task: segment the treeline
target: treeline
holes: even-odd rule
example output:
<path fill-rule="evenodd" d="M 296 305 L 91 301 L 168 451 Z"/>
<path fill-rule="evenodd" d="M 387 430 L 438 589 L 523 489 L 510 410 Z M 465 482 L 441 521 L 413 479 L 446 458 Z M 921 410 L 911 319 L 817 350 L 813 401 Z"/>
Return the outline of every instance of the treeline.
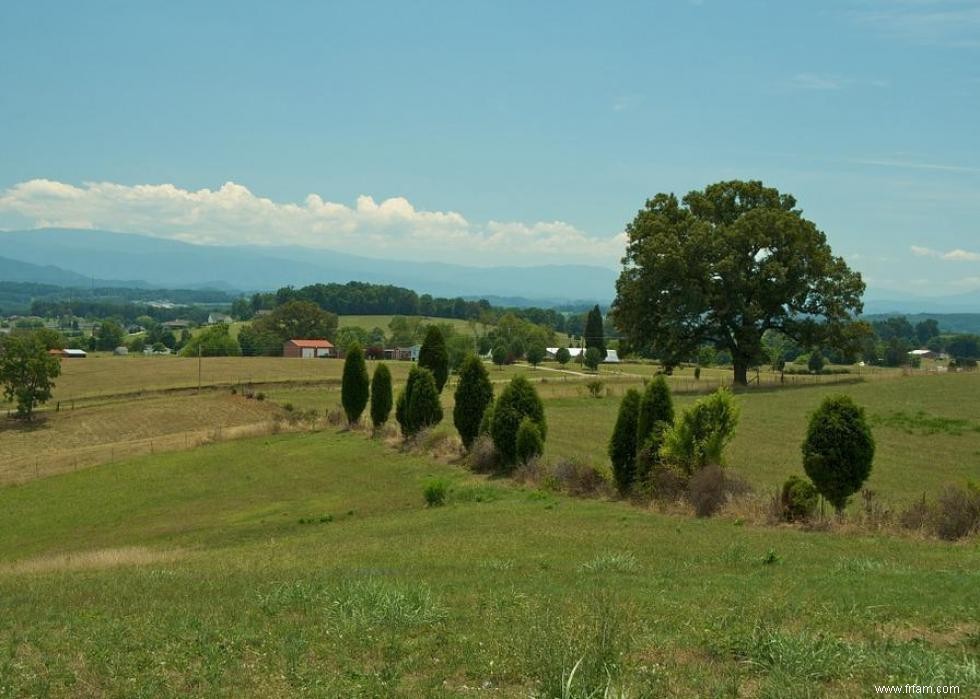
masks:
<path fill-rule="evenodd" d="M 975 365 L 975 361 L 980 357 L 980 336 L 965 333 L 953 334 L 942 332 L 937 320 L 929 318 L 913 324 L 905 316 L 895 316 L 873 321 L 870 325 L 872 333 L 864 342 L 862 348 L 862 358 L 866 363 L 890 366 L 901 366 L 915 362 L 915 357 L 910 358 L 909 352 L 915 349 L 928 349 L 934 352 L 947 354 L 952 360 L 965 365 Z"/>
<path fill-rule="evenodd" d="M 285 287 L 273 293 L 258 293 L 249 298 L 238 298 L 232 305 L 232 316 L 247 320 L 261 310 L 271 310 L 291 301 L 311 301 L 322 309 L 340 315 L 401 315 L 478 321 L 487 324 L 494 324 L 500 317 L 509 314 L 537 325 L 541 325 L 559 332 L 567 332 L 568 319 L 565 314 L 550 308 L 493 307 L 486 299 L 468 300 L 461 297 L 451 298 L 435 297 L 429 294 L 418 294 L 414 291 L 401 287 L 360 282 L 351 282 L 344 284 L 335 283 L 310 285 L 301 288 Z"/>

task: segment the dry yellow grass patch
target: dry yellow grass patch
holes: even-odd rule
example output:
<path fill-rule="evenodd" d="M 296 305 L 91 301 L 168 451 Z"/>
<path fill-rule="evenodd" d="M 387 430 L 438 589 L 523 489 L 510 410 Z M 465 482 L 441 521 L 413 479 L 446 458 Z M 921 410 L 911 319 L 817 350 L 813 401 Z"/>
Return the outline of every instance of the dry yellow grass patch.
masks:
<path fill-rule="evenodd" d="M 130 546 L 40 556 L 10 563 L 0 563 L 0 574 L 35 574 L 51 572 L 65 572 L 111 568 L 125 566 L 137 566 L 174 561 L 186 555 L 182 550 L 155 550 L 144 547 Z"/>
<path fill-rule="evenodd" d="M 57 412 L 46 412 L 37 424 L 31 426 L 12 420 L 0 419 L 0 485 L 14 483 L 143 454 L 191 448 L 206 442 L 253 436 L 271 431 L 280 410 L 275 404 L 246 399 L 239 395 L 212 392 L 199 395 L 187 394 L 155 396 L 113 402 Z"/>

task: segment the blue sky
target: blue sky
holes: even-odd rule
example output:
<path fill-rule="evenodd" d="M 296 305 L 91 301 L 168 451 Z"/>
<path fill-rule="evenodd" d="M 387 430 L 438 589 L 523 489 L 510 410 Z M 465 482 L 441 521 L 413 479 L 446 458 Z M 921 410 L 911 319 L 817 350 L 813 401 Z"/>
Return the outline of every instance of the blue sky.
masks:
<path fill-rule="evenodd" d="M 547 2 L 253 3 L 11 2 L 0 6 L 0 228 L 77 224 L 213 243 L 299 243 L 379 255 L 489 263 L 591 262 L 615 267 L 622 248 L 621 230 L 647 197 L 661 191 L 684 192 L 725 178 L 758 178 L 796 196 L 801 206 L 875 289 L 940 294 L 980 288 L 980 1 L 856 0 L 849 2 Z"/>

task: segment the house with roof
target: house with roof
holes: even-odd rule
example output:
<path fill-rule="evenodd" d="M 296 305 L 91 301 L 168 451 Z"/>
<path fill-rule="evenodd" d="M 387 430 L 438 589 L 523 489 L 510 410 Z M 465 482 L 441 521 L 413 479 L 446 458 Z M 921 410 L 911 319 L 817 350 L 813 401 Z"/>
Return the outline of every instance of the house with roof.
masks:
<path fill-rule="evenodd" d="M 290 339 L 283 344 L 283 357 L 308 358 L 318 358 L 333 357 L 337 356 L 336 350 L 334 346 L 330 341 L 323 339 Z"/>
<path fill-rule="evenodd" d="M 228 324 L 232 323 L 233 320 L 231 316 L 226 314 L 213 312 L 208 315 L 207 324 L 210 325 L 214 325 L 222 323 Z"/>
<path fill-rule="evenodd" d="M 414 345 L 410 347 L 405 347 L 387 348 L 383 350 L 384 359 L 404 361 L 417 361 L 421 349 L 421 345 Z"/>

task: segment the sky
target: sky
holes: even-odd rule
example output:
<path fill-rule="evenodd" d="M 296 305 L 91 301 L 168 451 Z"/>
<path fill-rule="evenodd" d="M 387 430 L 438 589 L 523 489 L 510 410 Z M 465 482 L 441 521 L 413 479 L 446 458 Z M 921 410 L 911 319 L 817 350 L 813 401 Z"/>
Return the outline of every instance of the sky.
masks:
<path fill-rule="evenodd" d="M 795 195 L 801 208 L 873 289 L 943 295 L 980 289 L 980 0 L 911 0 L 560 2 L 87 2 L 4 1 L 0 11 L 0 228 L 91 227 L 215 244 L 299 244 L 383 257 L 489 264 L 587 263 L 616 268 L 623 253 L 625 224 L 657 192 L 683 193 L 723 179 L 756 179 Z"/>

